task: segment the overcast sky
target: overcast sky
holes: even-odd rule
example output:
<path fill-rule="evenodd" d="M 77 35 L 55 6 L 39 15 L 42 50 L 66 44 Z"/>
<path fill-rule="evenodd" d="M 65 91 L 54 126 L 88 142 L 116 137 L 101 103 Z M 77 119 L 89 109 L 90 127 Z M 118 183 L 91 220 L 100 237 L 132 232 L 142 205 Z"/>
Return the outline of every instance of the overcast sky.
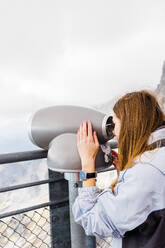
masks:
<path fill-rule="evenodd" d="M 103 103 L 117 96 L 133 90 L 145 88 L 154 89 L 159 82 L 163 63 L 165 59 L 165 34 L 164 30 L 165 24 L 165 0 L 127 0 L 123 1 L 101 0 L 31 0 L 2 0 L 0 4 L 0 115 L 0 153 L 6 151 L 4 143 L 10 143 L 10 151 L 15 149 L 9 140 L 12 139 L 16 146 L 16 137 L 19 144 L 17 150 L 25 148 L 18 139 L 25 140 L 27 121 L 30 114 L 40 108 L 58 104 L 93 105 Z M 29 148 L 26 137 L 25 147 Z"/>

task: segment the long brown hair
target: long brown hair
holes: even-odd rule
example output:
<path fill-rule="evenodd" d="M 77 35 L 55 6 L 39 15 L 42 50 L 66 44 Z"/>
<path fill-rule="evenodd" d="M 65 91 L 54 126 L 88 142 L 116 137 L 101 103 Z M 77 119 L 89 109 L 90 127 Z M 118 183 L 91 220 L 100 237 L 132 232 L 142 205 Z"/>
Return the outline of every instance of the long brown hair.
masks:
<path fill-rule="evenodd" d="M 119 167 L 120 171 L 124 170 L 128 168 L 132 167 L 134 161 L 137 156 L 150 149 L 147 143 L 149 137 L 151 133 L 157 129 L 161 125 L 165 124 L 165 116 L 163 112 L 160 107 L 155 95 L 147 90 L 139 91 L 128 93 L 119 99 L 114 106 L 113 110 L 116 115 L 120 120 L 120 131 L 118 143 L 119 161 Z M 118 178 L 112 183 L 111 188 L 114 194 L 114 188 L 118 182 Z"/>

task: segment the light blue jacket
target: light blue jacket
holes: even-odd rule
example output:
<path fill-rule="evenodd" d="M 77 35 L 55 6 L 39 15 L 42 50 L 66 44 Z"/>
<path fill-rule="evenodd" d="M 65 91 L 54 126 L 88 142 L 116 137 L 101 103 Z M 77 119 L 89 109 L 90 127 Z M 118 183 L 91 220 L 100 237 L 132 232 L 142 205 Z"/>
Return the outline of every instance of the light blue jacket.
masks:
<path fill-rule="evenodd" d="M 121 172 L 120 171 L 119 181 L 115 188 L 115 196 L 109 188 L 100 193 L 98 187 L 89 187 L 79 188 L 79 194 L 73 206 L 73 213 L 75 221 L 79 224 L 82 225 L 87 235 L 93 235 L 101 239 L 105 237 L 113 237 L 112 248 L 122 248 L 122 239 L 127 231 L 132 230 L 144 222 L 151 212 L 165 208 L 165 147 L 161 147 L 144 153 L 135 160 L 134 166 Z M 147 144 L 150 144 L 161 139 L 165 139 L 165 127 L 152 133 Z"/>

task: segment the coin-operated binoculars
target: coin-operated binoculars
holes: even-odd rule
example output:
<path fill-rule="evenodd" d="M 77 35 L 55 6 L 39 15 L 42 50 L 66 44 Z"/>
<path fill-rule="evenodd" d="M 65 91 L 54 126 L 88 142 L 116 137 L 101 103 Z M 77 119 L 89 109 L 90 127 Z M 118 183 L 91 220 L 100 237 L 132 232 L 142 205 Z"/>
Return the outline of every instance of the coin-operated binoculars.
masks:
<path fill-rule="evenodd" d="M 54 171 L 64 173 L 64 177 L 68 180 L 69 186 L 70 221 L 71 227 L 71 234 L 72 248 L 91 247 L 89 243 L 84 244 L 84 232 L 82 228 L 74 222 L 72 214 L 72 205 L 78 193 L 77 187 L 79 184 L 79 176 L 81 169 L 81 162 L 77 147 L 77 137 L 76 135 L 81 123 L 85 120 L 91 120 L 93 129 L 97 132 L 98 139 L 100 144 L 99 150 L 96 157 L 95 163 L 96 171 L 98 172 L 106 170 L 112 163 L 111 148 L 117 147 L 115 143 L 108 143 L 109 140 L 113 138 L 113 132 L 114 125 L 112 121 L 112 116 L 108 116 L 96 110 L 84 107 L 76 106 L 69 106 L 62 105 L 58 106 L 50 107 L 37 111 L 32 117 L 30 123 L 29 135 L 32 142 L 41 148 L 49 150 L 47 160 L 48 168 Z"/>

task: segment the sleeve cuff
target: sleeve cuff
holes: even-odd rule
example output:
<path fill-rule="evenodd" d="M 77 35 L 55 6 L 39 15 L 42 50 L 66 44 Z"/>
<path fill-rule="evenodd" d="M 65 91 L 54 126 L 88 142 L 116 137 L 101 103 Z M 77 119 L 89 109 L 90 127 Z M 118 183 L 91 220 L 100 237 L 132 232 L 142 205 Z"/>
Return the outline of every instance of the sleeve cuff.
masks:
<path fill-rule="evenodd" d="M 85 196 L 96 197 L 100 192 L 99 188 L 97 186 L 94 186 L 90 187 L 86 187 L 78 188 L 78 195 L 81 196 Z"/>

